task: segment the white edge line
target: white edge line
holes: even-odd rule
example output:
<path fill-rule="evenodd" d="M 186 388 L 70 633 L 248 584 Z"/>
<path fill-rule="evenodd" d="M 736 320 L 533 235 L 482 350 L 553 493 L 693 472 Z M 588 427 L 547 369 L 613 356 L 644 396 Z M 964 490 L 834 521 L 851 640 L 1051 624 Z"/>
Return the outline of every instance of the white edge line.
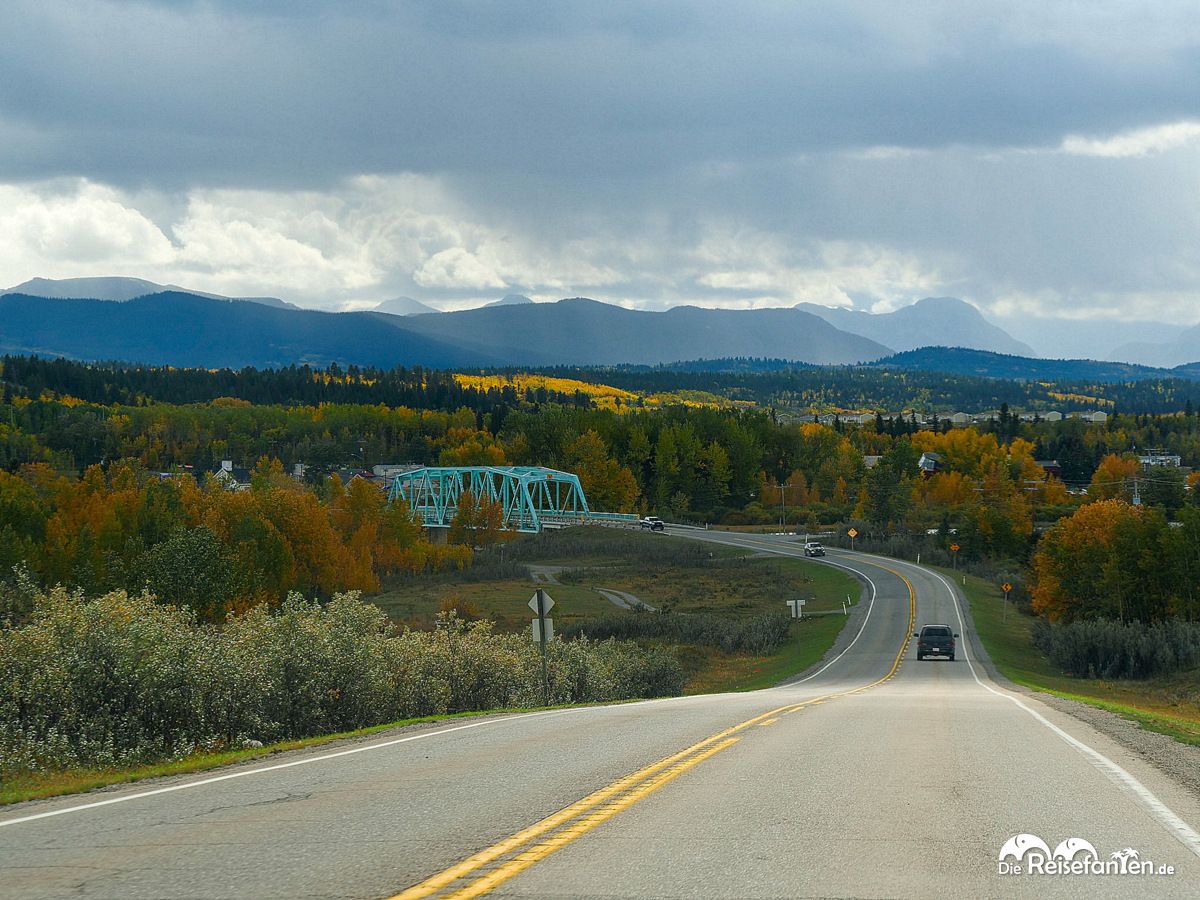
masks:
<path fill-rule="evenodd" d="M 1200 835 L 1166 805 L 1134 776 L 1103 754 L 1073 736 L 1024 703 L 1020 698 L 1006 691 L 1000 690 L 982 681 L 969 656 L 968 642 L 964 641 L 964 658 L 977 684 L 994 695 L 1011 701 L 1071 746 L 1086 756 L 1096 768 L 1135 797 L 1155 820 L 1170 832 L 1196 856 L 1200 858 Z M 902 565 L 910 565 L 937 578 L 949 591 L 962 632 L 966 630 L 957 592 L 941 573 L 905 561 Z"/>
<path fill-rule="evenodd" d="M 385 741 L 267 766 L 258 767 L 135 793 L 0 821 L 0 827 L 13 825 L 178 791 L 195 788 L 233 779 L 270 772 L 385 748 L 409 742 L 488 725 L 499 725 L 529 717 L 568 713 L 593 707 L 577 707 L 571 709 L 540 711 L 487 719 L 457 726 L 407 736 Z"/>

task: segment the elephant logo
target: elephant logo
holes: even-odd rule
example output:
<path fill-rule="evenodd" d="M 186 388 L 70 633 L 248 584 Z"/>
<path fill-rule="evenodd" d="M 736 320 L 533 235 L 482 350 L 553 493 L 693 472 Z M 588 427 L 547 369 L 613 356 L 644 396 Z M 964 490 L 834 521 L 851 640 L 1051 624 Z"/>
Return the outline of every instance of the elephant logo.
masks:
<path fill-rule="evenodd" d="M 1073 861 L 1080 852 L 1086 853 L 1088 858 L 1094 859 L 1098 858 L 1098 854 L 1094 846 L 1087 840 L 1076 837 L 1071 837 L 1058 844 L 1053 853 L 1053 858 Z"/>
<path fill-rule="evenodd" d="M 1049 847 L 1042 839 L 1035 835 L 1022 833 L 1012 837 L 1002 846 L 999 856 L 999 861 L 1002 862 L 1011 857 L 1019 861 L 1023 860 L 1032 849 L 1040 852 L 1044 858 L 1051 858 L 1051 853 Z"/>

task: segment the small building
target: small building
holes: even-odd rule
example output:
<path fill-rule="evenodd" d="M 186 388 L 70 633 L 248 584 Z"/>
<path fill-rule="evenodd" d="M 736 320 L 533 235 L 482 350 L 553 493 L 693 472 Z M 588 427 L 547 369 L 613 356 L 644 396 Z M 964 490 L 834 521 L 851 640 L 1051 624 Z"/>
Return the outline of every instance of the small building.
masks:
<path fill-rule="evenodd" d="M 1168 453 L 1162 449 L 1148 449 L 1138 458 L 1143 470 L 1157 467 L 1180 468 L 1181 464 L 1181 456 Z"/>
<path fill-rule="evenodd" d="M 955 412 L 948 417 L 951 424 L 957 427 L 964 427 L 972 424 L 972 418 L 969 414 L 962 412 Z"/>
<path fill-rule="evenodd" d="M 372 483 L 377 483 L 373 473 L 369 470 L 358 468 L 342 468 L 335 471 L 343 485 L 347 485 L 352 481 L 358 479 L 365 480 Z"/>
<path fill-rule="evenodd" d="M 868 469 L 873 469 L 878 465 L 881 459 L 881 455 L 864 455 L 863 458 L 864 467 Z"/>
<path fill-rule="evenodd" d="M 1057 460 L 1035 460 L 1035 464 L 1044 470 L 1049 478 L 1056 479 L 1061 479 L 1061 466 Z"/>
<path fill-rule="evenodd" d="M 929 478 L 934 474 L 942 469 L 943 465 L 942 457 L 938 454 L 933 452 L 923 452 L 918 462 L 918 466 L 925 478 Z"/>
<path fill-rule="evenodd" d="M 219 482 L 229 491 L 239 491 L 248 489 L 251 484 L 251 474 L 248 469 L 234 466 L 232 460 L 222 460 L 219 466 L 209 476 Z"/>
<path fill-rule="evenodd" d="M 1042 420 L 1049 422 L 1057 422 L 1061 421 L 1063 417 L 1061 413 L 1057 411 L 1051 410 L 1041 416 Z"/>

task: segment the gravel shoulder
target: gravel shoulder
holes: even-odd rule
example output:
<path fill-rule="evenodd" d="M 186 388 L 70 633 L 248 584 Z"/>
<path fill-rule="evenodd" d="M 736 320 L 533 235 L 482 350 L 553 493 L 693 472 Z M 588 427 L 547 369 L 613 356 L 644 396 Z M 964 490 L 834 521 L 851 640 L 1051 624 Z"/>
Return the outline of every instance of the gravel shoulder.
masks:
<path fill-rule="evenodd" d="M 967 600 L 956 584 L 955 589 L 963 617 L 967 624 L 973 660 L 984 667 L 992 679 L 1007 690 L 1036 698 L 1040 702 L 1081 721 L 1130 750 L 1185 788 L 1200 799 L 1200 748 L 1177 741 L 1167 735 L 1143 729 L 1140 724 L 1108 710 L 1079 701 L 1063 698 L 1051 693 L 1034 690 L 1010 681 L 994 665 L 979 639 Z"/>

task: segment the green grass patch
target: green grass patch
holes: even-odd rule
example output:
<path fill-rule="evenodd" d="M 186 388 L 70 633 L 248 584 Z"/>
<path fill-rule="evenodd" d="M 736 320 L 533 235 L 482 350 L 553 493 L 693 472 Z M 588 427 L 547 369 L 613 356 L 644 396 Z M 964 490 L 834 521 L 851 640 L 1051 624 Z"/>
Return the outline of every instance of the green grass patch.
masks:
<path fill-rule="evenodd" d="M 825 655 L 844 625 L 843 602 L 857 603 L 861 589 L 859 582 L 841 570 L 799 558 L 754 555 L 752 550 L 697 542 L 672 536 L 601 528 L 577 528 L 519 538 L 503 548 L 509 567 L 500 578 L 473 581 L 448 575 L 399 582 L 369 599 L 384 609 L 394 621 L 424 628 L 431 627 L 439 609 L 451 602 L 475 616 L 492 620 L 501 631 L 528 630 L 532 614 L 526 606 L 537 584 L 512 573 L 510 564 L 562 567 L 561 584 L 542 585 L 556 602 L 552 615 L 559 628 L 622 613 L 596 591 L 599 587 L 627 592 L 654 608 L 678 613 L 712 615 L 733 620 L 787 613 L 786 601 L 804 598 L 806 620 L 792 624 L 790 637 L 778 652 L 765 656 L 723 652 L 715 648 L 687 645 L 677 647 L 688 676 L 687 693 L 751 690 L 770 686 L 807 668 Z"/>
<path fill-rule="evenodd" d="M 688 647 L 680 654 L 689 678 L 684 694 L 694 694 L 756 690 L 770 687 L 803 671 L 818 662 L 833 645 L 848 619 L 840 615 L 811 617 L 792 624 L 790 637 L 777 653 L 766 656 L 755 656 L 744 654 L 726 654 L 711 648 Z"/>
<path fill-rule="evenodd" d="M 1145 729 L 1165 734 L 1184 743 L 1200 746 L 1200 693 L 1197 689 L 1200 673 L 1193 671 L 1144 680 L 1112 680 L 1075 678 L 1061 672 L 1032 644 L 1033 617 L 1019 612 L 1010 604 L 1006 614 L 1000 587 L 982 579 L 967 575 L 964 589 L 979 636 L 989 656 L 1002 675 L 1019 685 L 1108 710 L 1138 723 Z M 955 575 L 961 587 L 962 575 Z"/>

